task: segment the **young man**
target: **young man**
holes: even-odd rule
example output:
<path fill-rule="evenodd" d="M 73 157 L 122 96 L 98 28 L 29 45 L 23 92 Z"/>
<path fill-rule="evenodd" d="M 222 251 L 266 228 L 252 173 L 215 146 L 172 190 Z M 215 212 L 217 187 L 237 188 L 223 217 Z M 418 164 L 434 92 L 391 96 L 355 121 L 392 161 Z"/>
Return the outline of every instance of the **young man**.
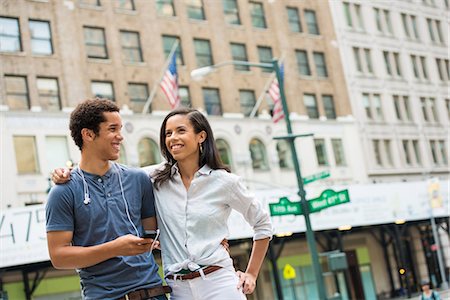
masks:
<path fill-rule="evenodd" d="M 49 253 L 54 267 L 61 269 L 78 269 L 84 299 L 166 299 L 165 295 L 171 289 L 162 286 L 162 281 L 158 274 L 158 267 L 150 253 L 153 243 L 153 239 L 141 238 L 144 229 L 156 229 L 156 223 L 153 192 L 151 183 L 146 173 L 138 169 L 130 169 L 110 161 L 119 159 L 120 145 L 123 139 L 121 133 L 122 123 L 118 107 L 107 99 L 87 100 L 78 105 L 72 113 L 70 119 L 70 129 L 73 140 L 81 151 L 81 159 L 78 167 L 72 171 L 69 183 L 53 187 L 49 195 L 46 212 L 47 216 L 47 236 Z"/>

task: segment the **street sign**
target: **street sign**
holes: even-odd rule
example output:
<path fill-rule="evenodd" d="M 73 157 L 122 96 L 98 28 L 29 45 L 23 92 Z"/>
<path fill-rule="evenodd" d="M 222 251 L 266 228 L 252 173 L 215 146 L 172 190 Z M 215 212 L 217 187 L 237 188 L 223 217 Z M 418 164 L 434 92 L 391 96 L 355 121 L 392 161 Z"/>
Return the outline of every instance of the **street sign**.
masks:
<path fill-rule="evenodd" d="M 303 178 L 303 182 L 305 185 L 312 182 L 317 181 L 317 180 L 326 178 L 330 176 L 330 172 L 328 171 L 322 171 L 324 172 L 317 173 L 310 176 L 305 177 Z"/>
<path fill-rule="evenodd" d="M 313 213 L 329 207 L 345 203 L 350 202 L 348 191 L 347 189 L 337 192 L 330 189 L 326 189 L 328 190 L 323 191 L 319 197 L 314 199 L 309 200 L 308 203 L 310 213 Z"/>
<path fill-rule="evenodd" d="M 278 203 L 269 203 L 270 213 L 271 216 L 295 215 L 301 215 L 302 213 L 300 202 L 291 202 L 287 197 L 284 197 L 280 198 Z"/>
<path fill-rule="evenodd" d="M 283 270 L 283 275 L 284 279 L 288 280 L 297 278 L 296 277 L 296 273 L 295 269 L 289 264 L 286 264 Z"/>

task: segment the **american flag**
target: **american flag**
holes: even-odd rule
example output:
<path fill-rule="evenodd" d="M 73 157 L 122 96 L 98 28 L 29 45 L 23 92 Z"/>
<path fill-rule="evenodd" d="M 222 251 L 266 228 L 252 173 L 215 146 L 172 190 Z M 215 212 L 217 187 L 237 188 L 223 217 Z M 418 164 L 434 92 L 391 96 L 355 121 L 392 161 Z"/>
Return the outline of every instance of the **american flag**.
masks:
<path fill-rule="evenodd" d="M 181 102 L 178 90 L 178 77 L 176 65 L 176 52 L 174 52 L 170 60 L 170 63 L 160 83 L 160 85 L 167 98 L 172 109 L 176 108 Z"/>
<path fill-rule="evenodd" d="M 267 92 L 273 100 L 274 104 L 272 111 L 272 119 L 274 123 L 276 123 L 282 119 L 284 118 L 284 114 L 282 104 L 280 92 L 279 85 L 277 78 L 275 78 L 267 91 Z M 280 69 L 281 77 L 283 76 L 284 70 L 283 65 L 281 65 Z"/>

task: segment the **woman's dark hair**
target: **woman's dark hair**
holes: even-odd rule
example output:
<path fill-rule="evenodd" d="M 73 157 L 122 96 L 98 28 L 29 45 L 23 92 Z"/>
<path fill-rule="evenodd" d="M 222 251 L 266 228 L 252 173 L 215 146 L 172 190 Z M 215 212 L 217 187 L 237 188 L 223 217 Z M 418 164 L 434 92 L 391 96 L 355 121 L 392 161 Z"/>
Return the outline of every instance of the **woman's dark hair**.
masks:
<path fill-rule="evenodd" d="M 106 121 L 105 117 L 103 113 L 106 112 L 119 112 L 119 107 L 112 101 L 107 99 L 97 98 L 89 99 L 82 102 L 72 111 L 70 118 L 70 122 L 69 126 L 71 133 L 71 135 L 76 145 L 82 150 L 83 142 L 81 131 L 85 128 L 92 130 L 95 134 L 99 134 L 100 124 L 101 123 Z"/>
<path fill-rule="evenodd" d="M 205 116 L 197 110 L 183 107 L 184 108 L 178 108 L 170 112 L 165 118 L 162 123 L 160 131 L 160 149 L 163 156 L 167 161 L 162 170 L 157 170 L 153 175 L 155 188 L 158 189 L 161 184 L 172 178 L 171 168 L 177 162 L 170 153 L 166 146 L 166 125 L 169 118 L 176 115 L 186 115 L 188 118 L 196 134 L 200 133 L 201 131 L 205 131 L 207 136 L 205 140 L 202 144 L 203 151 L 200 152 L 199 165 L 200 168 L 206 164 L 207 165 L 214 170 L 219 169 L 223 169 L 230 173 L 230 169 L 222 163 L 215 142 L 211 127 Z"/>

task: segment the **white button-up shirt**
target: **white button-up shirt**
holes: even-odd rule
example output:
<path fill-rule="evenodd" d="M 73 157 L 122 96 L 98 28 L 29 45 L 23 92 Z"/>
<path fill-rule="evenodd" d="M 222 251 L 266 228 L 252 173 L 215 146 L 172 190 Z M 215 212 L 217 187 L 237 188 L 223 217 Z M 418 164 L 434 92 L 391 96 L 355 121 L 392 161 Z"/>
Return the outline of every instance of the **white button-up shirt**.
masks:
<path fill-rule="evenodd" d="M 232 209 L 241 213 L 254 230 L 254 240 L 272 237 L 273 231 L 269 215 L 243 184 L 239 177 L 224 170 L 212 170 L 207 164 L 197 171 L 188 190 L 184 186 L 176 164 L 172 168 L 173 180 L 169 180 L 162 184 L 158 189 L 154 189 L 158 226 L 161 232 L 160 238 L 164 271 L 166 275 L 170 273 L 176 273 L 180 268 L 191 269 L 192 264 L 197 265 L 217 265 L 224 268 L 233 269 L 232 261 L 228 253 L 221 244 L 221 241 L 229 236 L 229 232 L 227 222 Z M 154 168 L 145 168 L 151 175 Z"/>

